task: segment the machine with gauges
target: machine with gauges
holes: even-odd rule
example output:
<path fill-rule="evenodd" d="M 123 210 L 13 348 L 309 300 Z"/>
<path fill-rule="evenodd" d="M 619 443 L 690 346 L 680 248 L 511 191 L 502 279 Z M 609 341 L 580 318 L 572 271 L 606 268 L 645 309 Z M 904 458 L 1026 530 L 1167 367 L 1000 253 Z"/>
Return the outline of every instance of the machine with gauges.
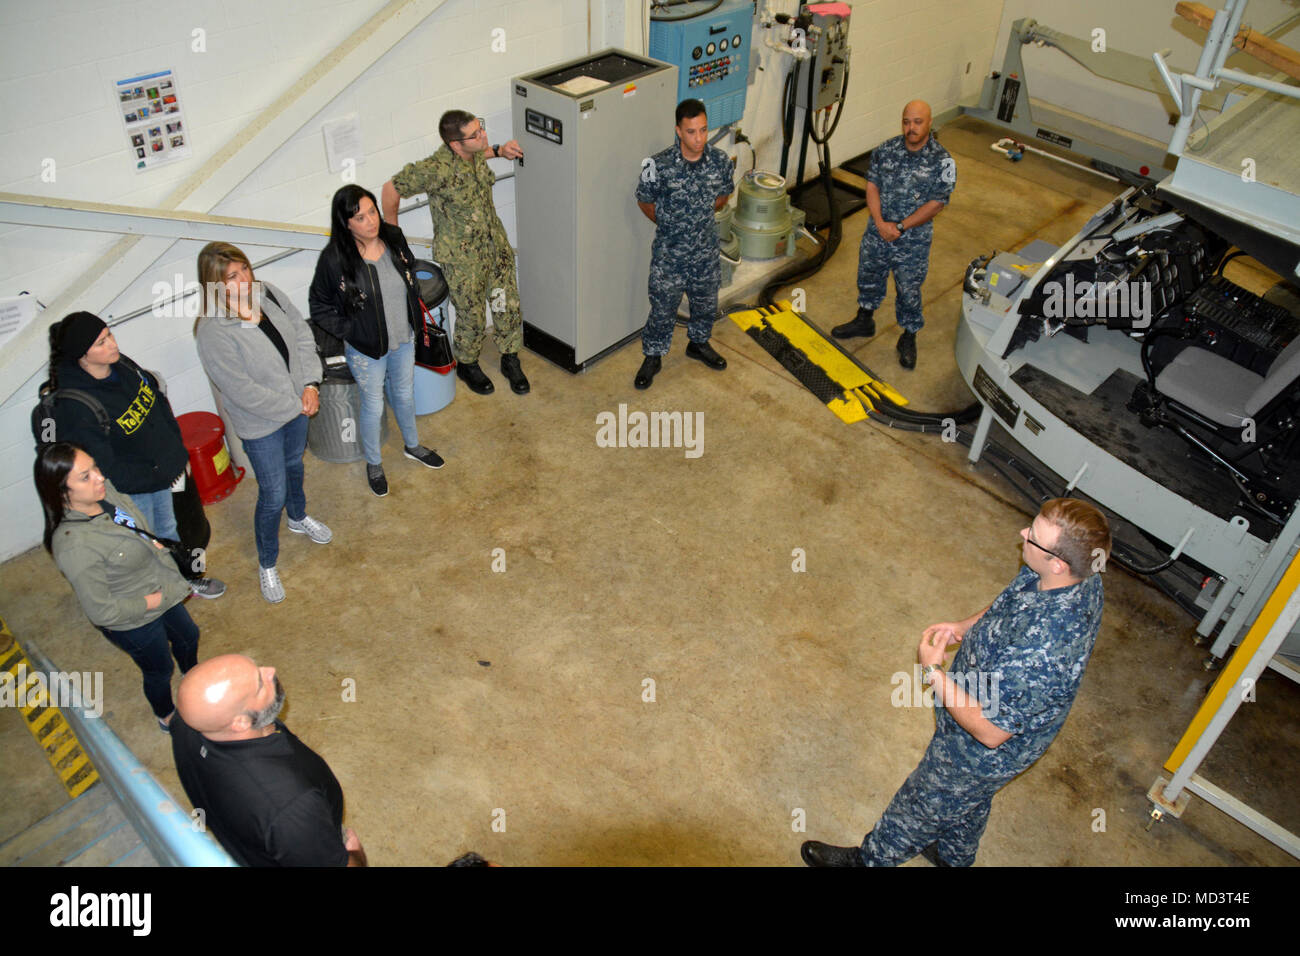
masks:
<path fill-rule="evenodd" d="M 725 0 L 710 11 L 703 3 L 687 3 L 651 12 L 649 54 L 652 58 L 676 65 L 679 70 L 677 99 L 697 98 L 705 102 L 710 128 L 740 121 L 745 107 L 753 17 L 753 3 L 749 0 Z"/>

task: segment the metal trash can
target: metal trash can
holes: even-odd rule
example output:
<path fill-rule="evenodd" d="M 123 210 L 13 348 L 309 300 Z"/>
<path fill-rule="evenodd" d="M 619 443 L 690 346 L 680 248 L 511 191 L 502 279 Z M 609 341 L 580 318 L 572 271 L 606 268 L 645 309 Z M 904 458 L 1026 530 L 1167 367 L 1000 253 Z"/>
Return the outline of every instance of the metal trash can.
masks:
<path fill-rule="evenodd" d="M 309 422 L 308 448 L 318 459 L 333 463 L 347 463 L 359 460 L 363 458 L 360 440 L 360 396 L 355 381 L 326 378 L 320 385 L 320 410 Z M 387 409 L 381 421 L 380 443 L 386 442 L 389 432 Z"/>

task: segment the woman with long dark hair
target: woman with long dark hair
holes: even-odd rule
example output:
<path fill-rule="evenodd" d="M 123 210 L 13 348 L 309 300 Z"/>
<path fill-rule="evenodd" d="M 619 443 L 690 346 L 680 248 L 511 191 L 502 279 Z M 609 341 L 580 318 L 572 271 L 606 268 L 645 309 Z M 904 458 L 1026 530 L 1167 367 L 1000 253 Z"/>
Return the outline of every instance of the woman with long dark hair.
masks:
<path fill-rule="evenodd" d="M 172 490 L 178 479 L 185 480 L 188 456 L 176 418 L 157 378 L 121 353 L 111 329 L 99 316 L 84 311 L 72 313 L 50 327 L 49 381 L 53 388 L 54 436 L 86 450 L 118 490 L 129 496 L 152 532 L 165 540 L 179 540 L 180 536 L 173 507 Z M 197 597 L 218 598 L 226 591 L 224 583 L 187 568 L 181 568 Z M 86 400 L 98 403 L 100 415 Z"/>
<path fill-rule="evenodd" d="M 151 534 L 129 496 L 116 491 L 85 450 L 65 441 L 42 447 L 34 465 L 34 480 L 44 513 L 44 546 L 73 588 L 86 616 L 110 641 L 130 655 L 142 671 L 144 693 L 163 731 L 167 733 L 174 709 L 170 686 L 173 655 L 183 673 L 196 665 L 199 631 L 182 602 L 192 593 L 167 549 Z"/>
<path fill-rule="evenodd" d="M 309 328 L 285 292 L 255 279 L 250 261 L 240 248 L 225 242 L 211 242 L 200 251 L 197 265 L 204 311 L 196 325 L 196 347 L 205 372 L 221 396 L 227 414 L 253 468 L 258 487 L 254 526 L 261 593 L 270 604 L 286 599 L 278 568 L 280 514 L 287 513 L 289 531 L 308 535 L 314 543 L 328 544 L 333 533 L 324 523 L 306 514 L 303 456 L 307 442 L 309 418 L 318 412 L 322 366 Z"/>
<path fill-rule="evenodd" d="M 381 498 L 389 492 L 382 464 L 379 435 L 386 391 L 402 436 L 405 456 L 433 469 L 442 467 L 443 459 L 420 443 L 415 419 L 413 389 L 414 357 L 414 333 L 422 327 L 422 314 L 414 272 L 415 259 L 400 229 L 382 221 L 374 194 L 352 183 L 337 190 L 332 200 L 330 244 L 319 255 L 309 294 L 310 320 L 345 343 L 345 357 L 360 394 L 360 437 L 370 491 Z"/>

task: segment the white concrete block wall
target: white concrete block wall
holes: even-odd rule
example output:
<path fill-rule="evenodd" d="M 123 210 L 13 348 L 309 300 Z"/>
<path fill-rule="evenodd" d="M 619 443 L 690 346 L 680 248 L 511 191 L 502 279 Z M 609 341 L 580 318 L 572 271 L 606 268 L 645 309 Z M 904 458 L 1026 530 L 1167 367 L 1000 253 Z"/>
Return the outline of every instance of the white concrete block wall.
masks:
<path fill-rule="evenodd" d="M 849 90 L 844 112 L 830 145 L 832 161 L 837 165 L 900 133 L 902 107 L 912 98 L 926 99 L 936 114 L 977 96 L 992 56 L 1003 0 L 854 0 L 850 25 L 851 60 Z M 782 85 L 791 59 L 764 46 L 764 30 L 755 28 L 752 48 L 763 66 L 749 92 L 741 125 L 755 145 L 759 168 L 778 170 L 781 150 L 780 118 Z M 767 5 L 775 12 L 795 13 L 797 0 L 769 0 Z M 805 179 L 817 175 L 816 159 L 811 150 L 805 168 Z M 787 171 L 793 178 L 797 162 L 797 133 Z M 747 148 L 737 151 L 746 170 L 750 159 Z"/>
<path fill-rule="evenodd" d="M 0 5 L 0 190 L 154 207 L 300 77 L 384 6 L 384 0 L 187 0 L 134 4 L 127 12 L 99 0 L 63 0 L 57 3 Z M 511 127 L 510 78 L 609 45 L 641 50 L 641 0 L 449 0 L 338 95 L 210 211 L 217 213 L 327 226 L 330 198 L 342 180 L 327 169 L 321 124 L 354 113 L 360 118 L 365 153 L 356 180 L 375 192 L 400 167 L 437 149 L 436 119 L 448 108 L 464 108 L 486 118 L 491 141 L 504 141 Z M 1002 0 L 856 0 L 852 24 L 853 70 L 849 104 L 832 145 L 838 162 L 897 134 L 902 104 L 916 96 L 929 98 L 937 112 L 975 93 L 990 61 Z M 137 174 L 126 147 L 111 84 L 115 80 L 164 68 L 175 70 L 193 159 Z M 0 225 L 0 296 L 29 290 L 48 303 L 110 247 L 116 236 Z M 28 418 L 45 369 L 36 370 L 0 408 L 0 561 L 38 544 L 42 520 L 31 481 L 32 445 Z M 213 409 L 212 397 L 193 346 L 192 311 L 171 317 L 147 315 L 116 328 L 123 351 L 165 377 L 176 413 Z M 759 168 L 776 168 L 780 153 L 779 98 L 788 60 L 761 46 L 761 30 L 754 37 L 765 71 L 757 73 L 742 126 L 756 142 Z M 157 283 L 194 282 L 198 243 L 177 243 L 100 314 L 114 317 L 153 304 Z M 260 275 L 285 289 L 303 311 L 316 256 L 306 252 L 268 266 Z M 496 189 L 497 210 L 514 242 L 514 183 L 506 179 Z M 418 209 L 400 221 L 408 235 L 429 236 L 429 215 Z M 42 160 L 56 161 L 55 182 L 41 181 Z M 245 250 L 255 262 L 280 250 L 250 246 Z M 505 51 L 492 52 L 493 30 L 504 29 Z M 204 30 L 205 53 L 193 50 L 195 30 Z M 794 0 L 772 0 L 773 10 L 794 11 Z M 672 119 L 664 117 L 664 145 L 672 141 Z"/>

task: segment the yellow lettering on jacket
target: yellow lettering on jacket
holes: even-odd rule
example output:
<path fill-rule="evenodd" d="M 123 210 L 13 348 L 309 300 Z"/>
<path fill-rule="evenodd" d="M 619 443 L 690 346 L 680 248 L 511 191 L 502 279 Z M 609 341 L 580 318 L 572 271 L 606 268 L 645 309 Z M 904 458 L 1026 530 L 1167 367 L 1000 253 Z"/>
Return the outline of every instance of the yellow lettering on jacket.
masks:
<path fill-rule="evenodd" d="M 147 384 L 142 381 L 136 398 L 116 421 L 125 434 L 131 434 L 138 430 L 147 417 L 155 401 L 155 394 Z"/>

